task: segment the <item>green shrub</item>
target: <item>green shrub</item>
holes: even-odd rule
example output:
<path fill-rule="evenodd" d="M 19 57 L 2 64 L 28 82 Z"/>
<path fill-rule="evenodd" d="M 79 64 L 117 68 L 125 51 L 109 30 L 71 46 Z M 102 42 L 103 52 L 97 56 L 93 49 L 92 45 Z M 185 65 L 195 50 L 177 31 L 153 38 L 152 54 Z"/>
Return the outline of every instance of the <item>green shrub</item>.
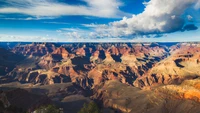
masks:
<path fill-rule="evenodd" d="M 60 113 L 59 109 L 57 108 L 53 105 L 47 105 L 49 106 L 45 106 L 40 108 L 36 110 L 36 113 Z"/>
<path fill-rule="evenodd" d="M 99 108 L 95 102 L 91 102 L 88 104 L 84 104 L 83 108 L 77 113 L 101 113 Z"/>

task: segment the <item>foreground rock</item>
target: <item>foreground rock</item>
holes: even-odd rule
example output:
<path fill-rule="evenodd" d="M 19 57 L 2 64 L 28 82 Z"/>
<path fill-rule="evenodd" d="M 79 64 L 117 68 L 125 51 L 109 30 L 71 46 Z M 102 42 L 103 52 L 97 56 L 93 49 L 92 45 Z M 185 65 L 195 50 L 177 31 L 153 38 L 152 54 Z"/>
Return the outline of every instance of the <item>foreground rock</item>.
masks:
<path fill-rule="evenodd" d="M 18 82 L 14 82 L 12 83 L 6 84 L 2 84 L 0 85 L 0 89 L 4 90 L 4 92 L 10 92 L 9 88 L 10 89 L 13 89 L 11 93 L 10 95 L 12 94 L 14 96 L 10 99 L 14 99 L 11 101 L 16 102 L 13 104 L 15 105 L 15 103 L 21 105 L 16 105 L 17 106 L 16 108 L 22 107 L 24 111 L 25 111 L 29 110 L 25 107 L 27 106 L 32 108 L 30 108 L 31 111 L 38 107 L 46 105 L 45 103 L 44 105 L 42 100 L 45 100 L 47 97 L 50 102 L 46 104 L 52 104 L 56 105 L 57 108 L 59 108 L 63 109 L 64 113 L 68 113 L 68 112 L 72 113 L 76 113 L 82 108 L 84 103 L 88 103 L 91 101 L 89 97 L 91 94 L 90 92 L 85 90 L 79 86 L 75 85 L 77 84 L 69 83 L 63 83 L 47 85 L 41 85 L 39 84 L 35 85 L 30 83 L 26 84 L 22 84 Z M 7 98 L 3 98 L 4 104 L 4 105 L 9 106 L 10 106 L 10 101 L 7 100 Z M 20 91 L 17 90 L 21 87 Z M 30 99 L 34 99 L 35 100 L 30 100 Z M 23 112 L 18 112 L 20 113 L 22 113 Z M 13 112 L 16 113 L 18 113 L 17 112 Z M 16 95 L 14 94 L 17 93 Z M 1 103 L 1 98 L 0 101 Z M 26 103 L 31 103 L 29 104 Z M 36 104 L 37 106 L 34 105 Z"/>
<path fill-rule="evenodd" d="M 0 103 L 1 103 L 0 107 L 0 111 L 3 112 L 17 113 L 28 112 L 26 111 L 31 112 L 38 108 L 42 106 L 47 105 L 51 103 L 51 101 L 47 96 L 43 96 L 29 93 L 28 91 L 21 89 L 12 89 L 10 90 L 4 91 L 0 91 Z"/>
<path fill-rule="evenodd" d="M 150 91 L 151 90 L 141 90 L 137 88 L 123 84 L 115 80 L 116 81 L 107 81 L 105 84 L 98 88 L 97 93 L 92 97 L 95 99 L 99 100 L 103 102 L 103 106 L 106 107 L 112 108 L 118 111 L 125 113 L 171 113 L 169 112 L 178 113 L 196 113 L 200 112 L 200 104 L 198 99 L 199 95 L 199 89 L 194 90 L 193 88 L 187 88 L 190 90 L 185 90 L 184 86 L 169 86 L 157 88 Z M 183 90 L 180 93 L 179 90 Z"/>

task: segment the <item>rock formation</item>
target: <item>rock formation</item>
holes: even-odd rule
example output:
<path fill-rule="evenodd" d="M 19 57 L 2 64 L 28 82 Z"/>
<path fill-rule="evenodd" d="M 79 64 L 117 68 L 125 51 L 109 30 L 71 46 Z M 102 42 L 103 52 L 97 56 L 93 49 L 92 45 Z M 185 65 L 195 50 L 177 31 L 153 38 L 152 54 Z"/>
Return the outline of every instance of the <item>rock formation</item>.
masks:
<path fill-rule="evenodd" d="M 32 43 L 34 44 L 19 45 L 10 50 L 0 49 L 0 68 L 2 77 L 0 77 L 0 84 L 8 84 L 11 82 L 19 82 L 25 84 L 30 84 L 24 88 L 40 86 L 43 87 L 53 87 L 54 85 L 73 84 L 73 87 L 76 87 L 72 92 L 65 94 L 63 90 L 55 92 L 60 95 L 49 95 L 55 103 L 60 103 L 61 100 L 70 100 L 68 96 L 75 98 L 79 96 L 78 93 L 87 92 L 86 96 L 90 97 L 98 102 L 105 108 L 111 108 L 116 111 L 134 113 L 152 113 L 167 113 L 171 112 L 176 113 L 199 112 L 200 94 L 199 96 L 200 60 L 200 43 L 180 43 L 168 45 L 161 43 L 107 43 L 97 44 L 93 43 L 79 44 L 78 43 L 68 44 Z M 4 103 L 4 107 L 9 105 L 10 100 L 3 99 Z M 188 108 L 184 110 L 180 108 Z M 43 94 L 47 93 L 45 90 Z M 82 90 L 80 92 L 76 90 Z"/>

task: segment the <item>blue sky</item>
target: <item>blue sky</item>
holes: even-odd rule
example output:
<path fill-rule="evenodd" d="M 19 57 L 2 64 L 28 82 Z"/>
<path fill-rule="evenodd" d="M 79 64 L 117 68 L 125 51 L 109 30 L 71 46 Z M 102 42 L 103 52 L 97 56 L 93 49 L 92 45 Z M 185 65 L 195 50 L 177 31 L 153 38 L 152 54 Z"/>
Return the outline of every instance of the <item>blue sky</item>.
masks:
<path fill-rule="evenodd" d="M 199 31 L 200 24 L 200 0 L 0 0 L 0 41 L 19 41 L 62 42 L 167 42 L 190 41 L 200 41 L 200 29 Z"/>

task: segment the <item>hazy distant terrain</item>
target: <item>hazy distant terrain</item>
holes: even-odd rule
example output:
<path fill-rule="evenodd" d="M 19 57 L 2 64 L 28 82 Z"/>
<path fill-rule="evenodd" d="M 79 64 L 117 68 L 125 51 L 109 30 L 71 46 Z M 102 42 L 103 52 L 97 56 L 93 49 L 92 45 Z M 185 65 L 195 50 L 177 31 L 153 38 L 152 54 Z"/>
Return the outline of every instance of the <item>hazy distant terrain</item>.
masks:
<path fill-rule="evenodd" d="M 0 97 L 1 95 L 0 101 L 3 105 L 0 105 L 0 110 L 4 111 L 11 106 L 14 108 L 9 111 L 33 111 L 41 106 L 51 104 L 63 109 L 65 113 L 76 113 L 82 108 L 84 103 L 88 103 L 93 100 L 96 102 L 103 112 L 108 113 L 120 112 L 127 113 L 200 113 L 200 43 L 191 42 L 185 43 L 14 43 L 0 42 Z M 31 103 L 28 105 L 21 103 Z"/>

